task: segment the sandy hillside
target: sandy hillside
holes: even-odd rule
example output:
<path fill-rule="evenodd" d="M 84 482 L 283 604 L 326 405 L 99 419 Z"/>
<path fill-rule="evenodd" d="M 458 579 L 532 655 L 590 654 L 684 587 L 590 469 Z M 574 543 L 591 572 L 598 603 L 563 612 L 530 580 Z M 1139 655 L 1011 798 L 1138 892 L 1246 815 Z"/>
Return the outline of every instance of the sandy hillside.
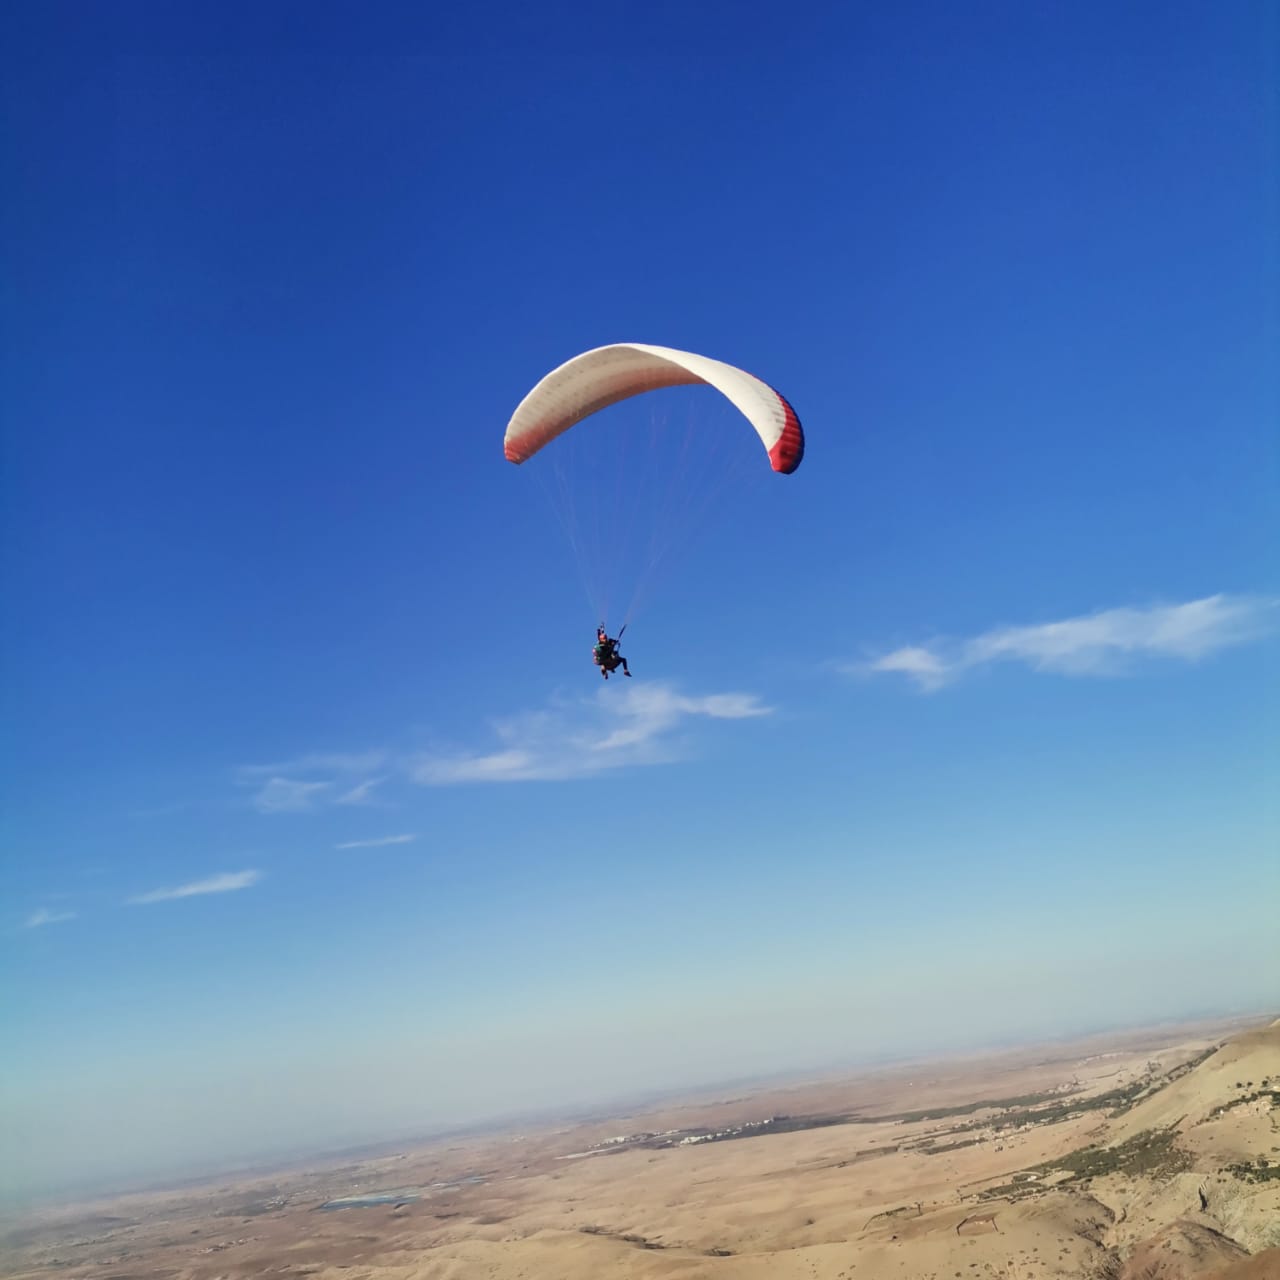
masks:
<path fill-rule="evenodd" d="M 1113 1141 L 1123 1141 L 1144 1130 L 1174 1125 L 1185 1131 L 1211 1117 L 1213 1113 L 1235 1108 L 1260 1099 L 1268 1084 L 1280 1093 L 1280 1019 L 1265 1026 L 1239 1035 L 1221 1046 L 1193 1071 L 1133 1107 L 1113 1129 Z M 1261 1110 L 1269 1110 L 1269 1100 L 1264 1098 L 1258 1105 Z"/>
<path fill-rule="evenodd" d="M 631 1113 L 428 1144 L 403 1151 L 32 1213 L 0 1228 L 0 1275 L 75 1280 L 240 1280 L 264 1276 L 351 1280 L 596 1280 L 602 1277 L 679 1280 L 1016 1280 L 1280 1280 L 1275 1251 L 1280 1245 L 1280 1110 L 1273 1095 L 1277 1025 L 1168 1029 L 998 1054 L 687 1097 Z"/>
<path fill-rule="evenodd" d="M 1179 1220 L 1142 1242 L 1134 1251 L 1127 1262 L 1120 1280 L 1185 1280 L 1220 1270 L 1250 1257 L 1247 1250 L 1211 1227 L 1185 1220 Z"/>
<path fill-rule="evenodd" d="M 1234 1263 L 1207 1275 L 1201 1280 L 1278 1280 L 1280 1276 L 1280 1248 L 1267 1250 L 1250 1258 Z"/>

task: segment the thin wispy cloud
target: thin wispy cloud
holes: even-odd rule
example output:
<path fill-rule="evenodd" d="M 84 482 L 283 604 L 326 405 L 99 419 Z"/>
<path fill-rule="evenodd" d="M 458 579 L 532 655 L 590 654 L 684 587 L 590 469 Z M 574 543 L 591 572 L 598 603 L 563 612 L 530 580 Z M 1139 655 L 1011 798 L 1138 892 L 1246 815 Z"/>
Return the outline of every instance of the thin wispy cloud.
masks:
<path fill-rule="evenodd" d="M 882 657 L 869 664 L 869 669 L 878 672 L 899 672 L 914 679 L 926 688 L 937 687 L 948 679 L 948 669 L 944 659 L 927 648 L 919 647 L 904 647 Z"/>
<path fill-rule="evenodd" d="M 730 693 L 690 696 L 665 683 L 649 683 L 597 691 L 594 697 L 554 701 L 547 708 L 499 720 L 492 725 L 494 741 L 489 748 L 431 752 L 409 757 L 373 751 L 362 754 L 310 754 L 289 762 L 242 767 L 236 774 L 240 785 L 253 788 L 251 802 L 261 813 L 303 813 L 334 804 L 363 805 L 374 803 L 376 790 L 395 777 L 430 786 L 581 778 L 620 768 L 664 763 L 682 758 L 691 748 L 684 731 L 695 720 L 740 720 L 764 716 L 772 711 L 753 694 Z M 409 842 L 412 835 L 338 844 L 341 850 Z"/>
<path fill-rule="evenodd" d="M 374 789 L 386 779 L 375 775 L 386 762 L 386 754 L 380 750 L 361 753 L 313 753 L 293 760 L 266 764 L 241 766 L 236 772 L 237 781 L 242 787 L 252 788 L 251 804 L 262 813 L 293 813 L 307 811 L 329 804 L 364 805 L 374 803 Z"/>
<path fill-rule="evenodd" d="M 266 781 L 256 792 L 252 802 L 258 810 L 265 813 L 288 812 L 297 812 L 310 809 L 334 785 L 327 781 L 305 781 L 280 777 L 273 777 Z"/>
<path fill-rule="evenodd" d="M 399 834 L 395 835 L 368 839 L 348 841 L 336 844 L 334 848 L 338 850 L 345 850 L 383 847 L 406 844 L 412 842 L 417 838 L 415 834 Z"/>
<path fill-rule="evenodd" d="M 903 647 L 868 662 L 844 667 L 854 673 L 900 673 L 913 680 L 924 691 L 936 691 L 971 669 L 998 662 L 1017 662 L 1038 671 L 1070 676 L 1115 676 L 1133 672 L 1141 663 L 1156 660 L 1193 662 L 1224 649 L 1255 641 L 1275 631 L 1280 615 L 1280 601 L 1272 598 L 1220 594 L 1180 604 L 1117 608 L 1055 622 L 996 628 L 969 639 Z"/>
<path fill-rule="evenodd" d="M 386 781 L 386 777 L 375 777 L 362 782 L 335 797 L 335 803 L 347 805 L 368 805 L 375 802 L 374 789 L 382 785 Z"/>
<path fill-rule="evenodd" d="M 143 905 L 203 895 L 231 892 L 249 888 L 260 880 L 262 873 L 256 869 L 230 873 L 224 873 L 175 887 L 157 889 L 134 897 L 128 900 L 132 905 Z"/>
<path fill-rule="evenodd" d="M 31 914 L 24 923 L 25 928 L 36 928 L 59 923 L 67 922 L 77 918 L 77 913 L 72 911 L 54 911 L 42 907 Z"/>
<path fill-rule="evenodd" d="M 600 690 L 594 698 L 553 704 L 549 708 L 501 720 L 492 725 L 497 741 L 490 750 L 430 754 L 419 758 L 412 767 L 413 780 L 428 786 L 527 781 L 558 781 L 587 777 L 620 768 L 667 763 L 682 758 L 690 748 L 680 732 L 693 719 L 738 720 L 767 716 L 772 711 L 753 694 L 736 693 L 688 696 L 665 684 L 646 684 L 618 690 Z"/>

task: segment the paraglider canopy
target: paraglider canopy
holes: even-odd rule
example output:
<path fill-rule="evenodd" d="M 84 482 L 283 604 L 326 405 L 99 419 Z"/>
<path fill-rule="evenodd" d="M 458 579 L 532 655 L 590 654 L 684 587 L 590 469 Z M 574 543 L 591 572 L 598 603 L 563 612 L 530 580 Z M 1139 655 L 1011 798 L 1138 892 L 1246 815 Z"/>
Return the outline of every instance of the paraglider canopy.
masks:
<path fill-rule="evenodd" d="M 556 437 L 594 413 L 620 401 L 652 390 L 699 383 L 714 387 L 733 403 L 760 436 L 774 471 L 789 475 L 797 469 L 804 455 L 804 434 L 791 404 L 769 385 L 734 366 L 697 354 L 646 344 L 615 344 L 587 351 L 551 371 L 524 397 L 509 422 L 504 441 L 505 458 L 520 465 Z"/>

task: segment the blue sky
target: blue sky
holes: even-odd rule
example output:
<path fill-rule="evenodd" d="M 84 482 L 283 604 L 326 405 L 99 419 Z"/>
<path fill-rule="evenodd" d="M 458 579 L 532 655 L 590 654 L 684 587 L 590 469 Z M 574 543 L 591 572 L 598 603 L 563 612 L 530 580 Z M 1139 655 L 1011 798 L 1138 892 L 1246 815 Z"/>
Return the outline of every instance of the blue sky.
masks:
<path fill-rule="evenodd" d="M 423 21 L 411 7 L 220 6 L 216 16 L 149 6 L 47 6 L 5 19 L 2 278 L 4 714 L 2 999 L 7 1193 L 91 1185 L 671 1085 L 1220 1009 L 1263 1009 L 1276 1000 L 1277 431 L 1280 419 L 1276 20 L 1272 5 L 953 5 L 496 8 Z M 678 390 L 610 410 L 570 448 L 512 468 L 500 448 L 507 417 L 538 377 L 582 349 L 627 339 L 687 348 L 747 367 L 785 391 L 806 426 L 809 452 L 794 477 L 773 476 L 747 428 L 708 391 Z M 596 615 L 548 498 L 563 473 L 579 514 L 610 507 L 602 466 L 678 544 L 623 643 L 637 678 L 602 685 L 587 656 Z M 674 521 L 646 497 L 685 438 L 729 475 L 702 523 Z M 643 552 L 585 553 L 620 600 L 644 570 Z"/>

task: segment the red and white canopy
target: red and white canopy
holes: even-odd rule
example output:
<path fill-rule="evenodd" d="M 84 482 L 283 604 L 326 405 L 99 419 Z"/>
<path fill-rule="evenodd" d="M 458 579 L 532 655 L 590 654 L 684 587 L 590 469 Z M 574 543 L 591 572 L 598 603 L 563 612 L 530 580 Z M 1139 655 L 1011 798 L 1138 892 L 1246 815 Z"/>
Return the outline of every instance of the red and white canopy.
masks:
<path fill-rule="evenodd" d="M 614 403 L 645 392 L 674 386 L 703 383 L 718 390 L 736 406 L 760 436 L 774 470 L 787 475 L 796 470 L 804 455 L 804 438 L 801 424 L 788 402 L 768 384 L 734 366 L 700 355 L 659 346 L 639 344 L 613 344 L 582 353 L 547 374 L 521 401 L 507 427 L 504 444 L 505 457 L 513 463 L 522 463 L 563 432 L 590 415 Z"/>

